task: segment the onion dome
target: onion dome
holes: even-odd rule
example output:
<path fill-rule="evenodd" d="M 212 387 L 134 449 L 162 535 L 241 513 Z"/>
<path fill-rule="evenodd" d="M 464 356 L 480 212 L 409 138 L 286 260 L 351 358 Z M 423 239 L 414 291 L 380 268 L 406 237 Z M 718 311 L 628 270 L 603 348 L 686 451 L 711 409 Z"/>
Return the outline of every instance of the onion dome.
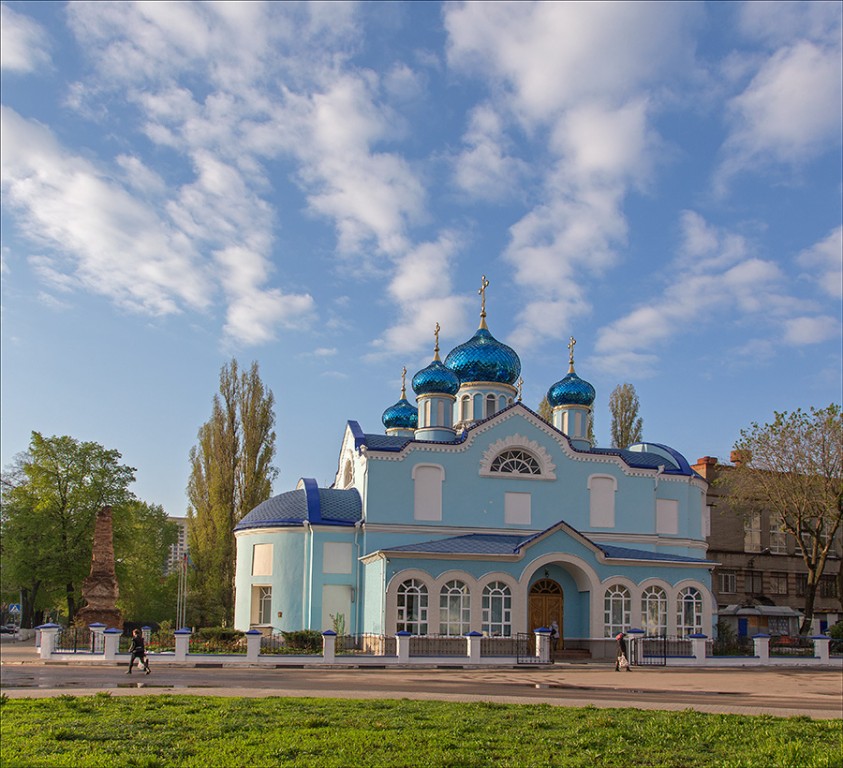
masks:
<path fill-rule="evenodd" d="M 418 410 L 406 398 L 406 388 L 405 384 L 406 368 L 405 366 L 402 371 L 402 380 L 401 399 L 396 403 L 385 410 L 382 416 L 382 422 L 387 430 L 394 429 L 401 429 L 416 430 L 418 423 Z"/>
<path fill-rule="evenodd" d="M 460 381 L 457 375 L 442 363 L 439 354 L 439 335 L 440 327 L 437 321 L 435 328 L 436 341 L 433 360 L 427 367 L 416 373 L 412 380 L 412 387 L 417 395 L 434 394 L 440 394 L 455 395 L 459 389 Z"/>
<path fill-rule="evenodd" d="M 580 378 L 574 371 L 573 346 L 577 343 L 572 336 L 569 345 L 570 354 L 569 361 L 569 372 L 564 378 L 551 386 L 547 393 L 548 402 L 553 407 L 568 405 L 574 405 L 591 406 L 595 400 L 596 394 L 594 387 L 588 382 Z"/>
<path fill-rule="evenodd" d="M 444 364 L 457 375 L 461 383 L 474 382 L 494 382 L 512 385 L 517 381 L 521 371 L 520 359 L 513 349 L 495 339 L 486 327 L 481 326 L 471 339 L 455 348 L 447 356 Z"/>

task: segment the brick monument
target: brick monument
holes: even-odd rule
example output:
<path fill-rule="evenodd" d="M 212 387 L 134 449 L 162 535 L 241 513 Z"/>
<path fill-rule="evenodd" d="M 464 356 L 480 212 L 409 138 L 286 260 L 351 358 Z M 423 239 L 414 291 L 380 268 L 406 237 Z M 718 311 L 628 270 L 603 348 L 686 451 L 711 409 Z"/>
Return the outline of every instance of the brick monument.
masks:
<path fill-rule="evenodd" d="M 103 623 L 109 628 L 123 628 L 123 617 L 115 605 L 120 594 L 116 577 L 113 542 L 112 511 L 111 506 L 105 506 L 98 512 L 95 523 L 91 572 L 82 585 L 82 596 L 87 604 L 77 612 L 75 623 L 81 626 L 87 626 L 93 623 Z"/>

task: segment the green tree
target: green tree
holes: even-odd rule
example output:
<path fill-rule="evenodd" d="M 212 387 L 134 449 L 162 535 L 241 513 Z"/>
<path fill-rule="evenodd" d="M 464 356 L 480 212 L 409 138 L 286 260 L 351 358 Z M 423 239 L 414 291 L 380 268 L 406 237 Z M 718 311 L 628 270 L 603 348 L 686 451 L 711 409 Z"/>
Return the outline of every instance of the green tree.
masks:
<path fill-rule="evenodd" d="M 825 408 L 775 413 L 772 423 L 760 425 L 756 423 L 741 431 L 739 440 L 735 444 L 736 455 L 739 459 L 721 481 L 728 493 L 730 506 L 747 516 L 766 510 L 782 530 L 791 534 L 807 570 L 807 583 L 801 633 L 810 631 L 817 589 L 843 518 L 843 422 L 840 405 L 832 404 Z"/>
<path fill-rule="evenodd" d="M 615 387 L 610 396 L 609 403 L 611 415 L 611 447 L 624 449 L 633 444 L 642 440 L 643 419 L 638 415 L 640 405 L 638 396 L 633 385 L 628 382 Z"/>
<path fill-rule="evenodd" d="M 274 396 L 263 384 L 255 361 L 248 372 L 239 372 L 237 361 L 233 360 L 221 369 L 218 394 L 214 395 L 211 418 L 199 428 L 197 444 L 190 451 L 191 472 L 188 484 L 188 546 L 192 563 L 188 608 L 196 622 L 202 625 L 230 624 L 233 620 L 234 603 L 235 542 L 232 529 L 245 514 L 270 496 L 277 470 L 271 465 L 275 453 Z"/>
<path fill-rule="evenodd" d="M 66 607 L 68 621 L 72 621 L 79 606 L 81 582 L 90 572 L 94 520 L 98 510 L 107 504 L 118 510 L 133 498 L 128 486 L 134 481 L 134 469 L 120 463 L 121 454 L 93 442 L 81 442 L 67 436 L 45 437 L 33 431 L 28 452 L 18 456 L 14 467 L 4 476 L 1 525 L 2 523 L 4 590 L 20 590 L 24 626 L 31 625 L 39 612 L 52 607 L 60 596 Z"/>
<path fill-rule="evenodd" d="M 177 541 L 178 529 L 176 524 L 168 519 L 163 507 L 134 499 L 113 511 L 113 536 L 116 562 L 115 566 L 120 592 L 118 606 L 126 620 L 141 622 L 158 622 L 175 619 L 177 577 L 167 575 L 166 568 L 170 547 Z"/>

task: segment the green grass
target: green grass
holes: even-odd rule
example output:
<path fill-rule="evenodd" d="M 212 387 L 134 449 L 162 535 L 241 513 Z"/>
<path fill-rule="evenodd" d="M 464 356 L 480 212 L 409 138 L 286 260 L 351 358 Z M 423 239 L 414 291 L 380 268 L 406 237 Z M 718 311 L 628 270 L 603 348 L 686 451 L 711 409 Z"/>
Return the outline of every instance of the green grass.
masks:
<path fill-rule="evenodd" d="M 0 699 L 0 766 L 159 767 L 320 766 L 581 766 L 585 767 L 632 766 L 807 768 L 842 766 L 841 721 L 674 712 L 473 703 L 272 698 L 249 699 L 166 695 L 116 698 L 104 693 L 89 697 L 62 696 L 51 699 Z"/>

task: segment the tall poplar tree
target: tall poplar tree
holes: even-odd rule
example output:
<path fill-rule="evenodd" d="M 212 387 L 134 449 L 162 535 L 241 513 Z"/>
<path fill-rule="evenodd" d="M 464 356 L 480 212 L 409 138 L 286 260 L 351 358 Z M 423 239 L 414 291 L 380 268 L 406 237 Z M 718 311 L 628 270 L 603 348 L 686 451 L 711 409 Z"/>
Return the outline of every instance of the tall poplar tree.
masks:
<path fill-rule="evenodd" d="M 638 396 L 633 385 L 628 382 L 615 387 L 610 396 L 609 403 L 611 415 L 611 447 L 625 449 L 630 445 L 642 440 L 643 419 L 638 415 L 640 405 Z"/>
<path fill-rule="evenodd" d="M 234 612 L 235 542 L 233 528 L 245 514 L 270 496 L 277 469 L 271 465 L 275 454 L 274 395 L 261 382 L 258 365 L 255 361 L 248 372 L 239 370 L 236 358 L 220 370 L 219 392 L 214 396 L 211 419 L 199 428 L 197 444 L 190 451 L 191 472 L 187 490 L 189 500 L 188 517 L 188 544 L 191 561 L 188 609 L 196 622 L 202 625 L 232 624 Z"/>

